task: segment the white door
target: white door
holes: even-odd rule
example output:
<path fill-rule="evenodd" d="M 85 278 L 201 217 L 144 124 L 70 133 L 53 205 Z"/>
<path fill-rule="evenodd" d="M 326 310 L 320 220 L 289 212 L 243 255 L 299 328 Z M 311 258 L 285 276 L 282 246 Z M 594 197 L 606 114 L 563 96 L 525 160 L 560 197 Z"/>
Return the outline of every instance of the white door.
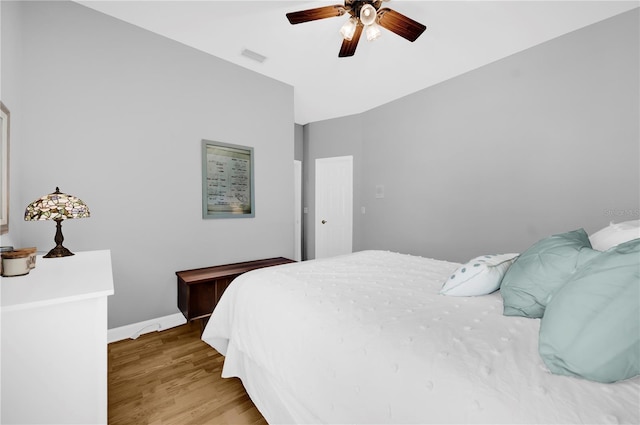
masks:
<path fill-rule="evenodd" d="M 352 253 L 353 214 L 353 156 L 348 156 L 330 158 L 316 159 L 315 206 L 315 258 L 322 258 L 345 254 Z"/>
<path fill-rule="evenodd" d="M 296 261 L 302 261 L 302 165 L 301 161 L 294 160 L 294 259 Z"/>

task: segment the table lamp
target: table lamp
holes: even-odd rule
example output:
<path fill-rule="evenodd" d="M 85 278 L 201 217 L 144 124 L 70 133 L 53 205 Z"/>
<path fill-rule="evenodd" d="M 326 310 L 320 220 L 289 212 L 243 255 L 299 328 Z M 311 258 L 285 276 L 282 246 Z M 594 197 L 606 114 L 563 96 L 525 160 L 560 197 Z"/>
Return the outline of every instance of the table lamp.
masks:
<path fill-rule="evenodd" d="M 85 218 L 91 216 L 87 205 L 77 197 L 62 193 L 57 186 L 56 191 L 40 198 L 28 205 L 25 211 L 25 221 L 50 220 L 56 220 L 56 232 L 54 240 L 57 245 L 45 255 L 44 258 L 53 258 L 75 255 L 62 245 L 64 239 L 62 234 L 61 225 L 62 220 L 78 218 Z"/>

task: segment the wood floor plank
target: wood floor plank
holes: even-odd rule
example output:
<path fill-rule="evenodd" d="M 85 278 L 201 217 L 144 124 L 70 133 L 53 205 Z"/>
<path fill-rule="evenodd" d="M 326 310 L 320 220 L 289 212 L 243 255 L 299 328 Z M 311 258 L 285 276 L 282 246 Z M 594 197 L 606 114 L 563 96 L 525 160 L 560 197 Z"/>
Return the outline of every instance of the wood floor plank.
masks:
<path fill-rule="evenodd" d="M 113 343 L 108 345 L 108 395 L 109 399 L 108 416 L 110 425 L 154 424 L 198 425 L 213 424 L 248 424 L 263 425 L 267 423 L 248 396 L 238 378 L 224 379 L 220 376 L 224 358 L 200 339 L 201 327 L 199 323 L 193 322 L 172 329 L 143 335 L 135 340 L 126 340 Z"/>

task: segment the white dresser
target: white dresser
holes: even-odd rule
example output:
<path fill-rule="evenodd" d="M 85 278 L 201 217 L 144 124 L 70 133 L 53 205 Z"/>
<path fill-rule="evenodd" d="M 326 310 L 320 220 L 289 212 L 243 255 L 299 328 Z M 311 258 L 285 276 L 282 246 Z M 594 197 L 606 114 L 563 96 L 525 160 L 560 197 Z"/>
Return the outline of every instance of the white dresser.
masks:
<path fill-rule="evenodd" d="M 110 250 L 78 252 L 74 256 L 59 258 L 37 258 L 35 268 L 26 276 L 1 278 L 1 367 L 0 371 L 1 387 L 1 424 L 107 424 L 107 296 L 114 294 Z"/>

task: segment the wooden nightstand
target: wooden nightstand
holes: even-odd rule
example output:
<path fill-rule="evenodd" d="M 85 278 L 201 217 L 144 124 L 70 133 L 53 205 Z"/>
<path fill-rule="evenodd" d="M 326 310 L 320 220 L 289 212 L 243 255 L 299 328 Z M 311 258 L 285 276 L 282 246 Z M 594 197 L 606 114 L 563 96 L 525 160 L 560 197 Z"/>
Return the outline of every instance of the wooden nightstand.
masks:
<path fill-rule="evenodd" d="M 178 289 L 178 306 L 188 321 L 209 317 L 224 291 L 236 277 L 246 272 L 256 269 L 295 262 L 286 258 L 279 257 L 275 258 L 238 263 L 195 269 L 176 272 Z"/>

